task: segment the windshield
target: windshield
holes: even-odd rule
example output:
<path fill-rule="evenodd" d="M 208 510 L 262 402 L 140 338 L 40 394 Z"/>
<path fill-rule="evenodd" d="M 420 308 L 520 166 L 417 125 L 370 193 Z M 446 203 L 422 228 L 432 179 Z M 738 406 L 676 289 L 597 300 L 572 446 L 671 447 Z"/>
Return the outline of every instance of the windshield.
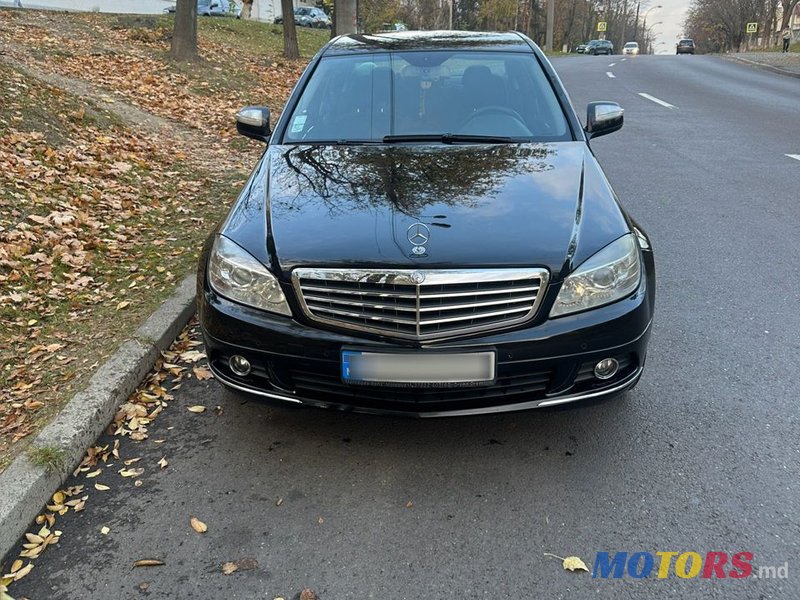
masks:
<path fill-rule="evenodd" d="M 500 136 L 522 141 L 552 141 L 572 139 L 565 117 L 550 83 L 535 57 L 530 53 L 417 51 L 328 57 L 321 59 L 290 118 L 283 143 L 341 142 L 350 140 L 380 142 L 387 136 L 433 136 L 449 134 L 468 136 Z"/>

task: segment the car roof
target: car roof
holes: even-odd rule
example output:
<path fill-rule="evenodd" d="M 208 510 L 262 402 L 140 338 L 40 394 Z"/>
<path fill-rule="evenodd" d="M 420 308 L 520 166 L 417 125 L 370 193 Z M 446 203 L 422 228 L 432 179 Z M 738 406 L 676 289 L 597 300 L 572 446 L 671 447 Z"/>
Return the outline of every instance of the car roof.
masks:
<path fill-rule="evenodd" d="M 531 47 L 523 36 L 515 32 L 479 32 L 457 31 L 392 31 L 387 33 L 371 34 L 351 34 L 338 37 L 331 41 L 323 53 L 327 55 L 345 54 L 361 52 L 400 51 L 409 50 L 470 50 L 532 52 Z"/>

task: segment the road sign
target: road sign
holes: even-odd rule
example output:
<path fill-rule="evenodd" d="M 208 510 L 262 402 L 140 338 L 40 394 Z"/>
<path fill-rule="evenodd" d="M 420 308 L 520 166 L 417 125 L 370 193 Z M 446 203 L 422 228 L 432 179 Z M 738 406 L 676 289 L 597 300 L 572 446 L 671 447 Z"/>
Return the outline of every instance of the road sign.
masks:
<path fill-rule="evenodd" d="M 757 33 L 758 29 L 758 23 L 752 22 L 754 23 L 747 23 L 746 26 L 746 33 Z"/>
<path fill-rule="evenodd" d="M 607 29 L 607 22 L 603 21 L 601 21 L 597 23 L 597 31 L 600 32 L 605 32 Z"/>

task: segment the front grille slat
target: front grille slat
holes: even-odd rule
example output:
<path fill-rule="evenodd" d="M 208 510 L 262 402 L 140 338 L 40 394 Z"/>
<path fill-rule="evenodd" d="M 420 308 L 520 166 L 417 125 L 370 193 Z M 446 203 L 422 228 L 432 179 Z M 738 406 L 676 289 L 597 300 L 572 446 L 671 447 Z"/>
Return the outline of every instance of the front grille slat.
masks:
<path fill-rule="evenodd" d="M 471 334 L 475 332 L 502 328 L 522 323 L 533 318 L 544 294 L 548 280 L 548 270 L 539 268 L 523 269 L 424 270 L 384 270 L 302 268 L 293 270 L 292 278 L 296 293 L 307 318 L 342 329 L 357 330 L 406 339 L 425 340 Z"/>

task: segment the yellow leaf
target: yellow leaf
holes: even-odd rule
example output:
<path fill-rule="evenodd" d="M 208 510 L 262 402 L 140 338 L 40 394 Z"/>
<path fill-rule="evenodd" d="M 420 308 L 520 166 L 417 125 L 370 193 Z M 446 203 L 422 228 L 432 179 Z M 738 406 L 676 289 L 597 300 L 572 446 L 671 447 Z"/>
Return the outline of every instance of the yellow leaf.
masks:
<path fill-rule="evenodd" d="M 203 412 L 206 410 L 205 406 L 199 405 L 189 406 L 188 409 L 189 411 L 194 413 L 198 413 L 198 414 Z"/>
<path fill-rule="evenodd" d="M 94 471 L 85 475 L 86 478 L 92 478 L 96 477 L 100 474 L 102 473 L 102 469 L 98 469 Z"/>
<path fill-rule="evenodd" d="M 27 324 L 29 325 L 27 326 L 32 326 L 36 324 L 38 321 L 35 319 L 30 319 Z"/>
<path fill-rule="evenodd" d="M 34 566 L 35 565 L 31 562 L 21 569 L 17 571 L 14 575 L 14 581 L 18 581 L 30 573 Z"/>
<path fill-rule="evenodd" d="M 18 559 L 13 562 L 11 566 L 10 573 L 12 574 L 19 570 L 23 565 L 25 563 L 20 559 Z"/>
<path fill-rule="evenodd" d="M 130 302 L 128 301 L 121 301 L 123 302 L 119 302 L 116 308 L 117 310 L 121 310 L 124 309 L 130 305 Z"/>
<path fill-rule="evenodd" d="M 43 538 L 35 534 L 31 533 L 26 533 L 25 535 L 26 537 L 29 541 L 30 542 L 34 544 L 40 544 L 44 542 Z"/>
<path fill-rule="evenodd" d="M 563 559 L 563 569 L 572 571 L 581 570 L 589 572 L 589 570 L 583 561 L 579 557 L 573 556 L 569 556 Z"/>
<path fill-rule="evenodd" d="M 159 461 L 158 462 L 159 467 L 162 469 L 166 468 L 168 466 L 168 462 L 166 459 L 166 457 L 161 457 L 163 458 Z"/>
<path fill-rule="evenodd" d="M 141 457 L 136 457 L 138 458 L 129 459 L 124 461 L 124 465 L 127 466 L 129 466 L 138 462 L 141 460 Z"/>
<path fill-rule="evenodd" d="M 207 525 L 195 517 L 190 517 L 190 523 L 191 527 L 198 533 L 205 533 L 207 530 Z"/>
<path fill-rule="evenodd" d="M 165 564 L 163 561 L 156 559 L 142 559 L 135 561 L 134 566 L 135 567 L 161 566 Z"/>
<path fill-rule="evenodd" d="M 66 497 L 63 491 L 58 491 L 53 495 L 52 500 L 55 505 L 59 505 L 64 504 Z"/>
<path fill-rule="evenodd" d="M 110 528 L 106 526 L 103 526 L 100 531 L 102 533 L 100 534 L 106 535 L 110 532 Z"/>
<path fill-rule="evenodd" d="M 101 484 L 96 483 L 94 486 L 96 490 L 101 491 L 108 491 L 110 488 L 108 486 Z"/>

